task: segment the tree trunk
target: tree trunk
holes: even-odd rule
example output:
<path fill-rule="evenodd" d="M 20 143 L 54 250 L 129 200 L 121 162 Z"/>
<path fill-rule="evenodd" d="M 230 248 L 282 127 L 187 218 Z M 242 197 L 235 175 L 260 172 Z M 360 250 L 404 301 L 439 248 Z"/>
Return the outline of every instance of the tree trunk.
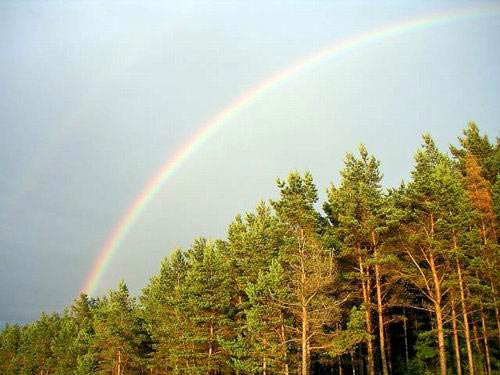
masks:
<path fill-rule="evenodd" d="M 481 300 L 480 305 L 481 320 L 482 326 L 483 340 L 485 349 L 485 353 L 486 365 L 487 374 L 490 375 L 491 373 L 491 364 L 489 348 L 488 341 L 488 334 L 485 315 L 482 301 Z"/>
<path fill-rule="evenodd" d="M 456 367 L 457 375 L 462 375 L 461 361 L 460 354 L 460 347 L 458 333 L 457 323 L 456 312 L 455 303 L 453 295 L 451 297 L 451 306 L 452 318 L 453 338 L 454 346 L 456 362 Z"/>
<path fill-rule="evenodd" d="M 214 328 L 212 322 L 210 325 L 209 338 L 209 353 L 208 351 L 209 361 L 213 353 L 213 347 L 212 343 L 214 332 Z"/>
<path fill-rule="evenodd" d="M 486 372 L 485 371 L 483 360 L 483 355 L 480 343 L 480 341 L 476 322 L 473 320 L 472 320 L 473 334 L 474 338 L 474 342 L 478 356 L 480 357 L 481 361 L 482 372 Z"/>
<path fill-rule="evenodd" d="M 436 314 L 435 312 L 436 318 L 437 329 L 438 335 L 438 345 L 439 355 L 440 371 L 441 375 L 446 375 L 446 353 L 444 335 L 443 318 L 442 314 L 442 310 L 440 304 L 435 304 Z"/>
<path fill-rule="evenodd" d="M 389 375 L 388 366 L 386 356 L 385 333 L 384 327 L 383 304 L 382 298 L 380 266 L 377 262 L 378 249 L 376 236 L 374 230 L 371 233 L 371 240 L 374 252 L 375 260 L 376 261 L 375 266 L 376 293 L 377 295 L 377 308 L 379 328 L 379 336 L 381 359 L 382 365 L 383 375 Z"/>
<path fill-rule="evenodd" d="M 280 314 L 280 319 L 281 323 L 280 328 L 281 344 L 283 348 L 283 352 L 284 366 L 283 371 L 284 375 L 288 375 L 289 373 L 288 360 L 288 354 L 287 350 L 286 341 L 285 329 L 283 321 L 284 321 L 283 313 L 281 311 Z"/>
<path fill-rule="evenodd" d="M 359 356 L 360 360 L 359 367 L 359 375 L 365 375 L 364 359 L 364 355 L 362 347 L 362 345 L 359 345 Z"/>
<path fill-rule="evenodd" d="M 499 348 L 500 346 L 500 312 L 497 303 L 496 295 L 496 291 L 492 280 L 490 278 L 490 284 L 493 296 L 493 300 L 495 308 L 494 307 L 495 313 L 496 322 L 497 328 L 497 334 Z"/>
<path fill-rule="evenodd" d="M 408 366 L 409 362 L 408 340 L 407 331 L 407 320 L 404 306 L 403 309 L 403 316 L 404 314 L 403 323 L 404 336 L 405 350 L 405 354 L 406 366 Z"/>
<path fill-rule="evenodd" d="M 264 343 L 265 353 L 263 358 L 262 371 L 262 375 L 267 375 L 267 355 L 266 357 L 267 349 L 267 341 L 268 340 L 264 339 Z"/>
<path fill-rule="evenodd" d="M 468 361 L 469 374 L 474 375 L 474 362 L 471 343 L 470 330 L 468 316 L 468 311 L 466 303 L 465 288 L 464 288 L 462 272 L 460 263 L 457 258 L 456 262 L 457 266 L 457 271 L 459 279 L 460 295 L 462 310 L 463 323 Z"/>
<path fill-rule="evenodd" d="M 214 329 L 213 322 L 210 323 L 209 332 L 209 339 L 208 358 L 208 364 L 209 370 L 207 373 L 207 375 L 213 374 L 212 364 L 212 360 L 213 350 L 214 350 L 213 345 Z"/>
<path fill-rule="evenodd" d="M 371 306 L 369 274 L 368 267 L 365 275 L 363 264 L 361 255 L 358 257 L 362 283 L 362 288 L 363 298 L 365 306 L 365 320 L 367 332 L 371 337 L 373 330 L 372 331 L 371 313 Z M 368 366 L 367 364 L 368 375 L 375 375 L 374 361 L 373 344 L 373 340 L 370 336 L 367 341 L 367 352 Z M 359 247 L 357 251 L 360 251 Z"/>
<path fill-rule="evenodd" d="M 389 375 L 393 373 L 392 362 L 391 360 L 392 356 L 392 352 L 391 339 L 388 328 L 386 326 L 384 330 L 385 332 L 385 337 L 387 345 L 387 363 Z"/>
<path fill-rule="evenodd" d="M 117 375 L 122 375 L 121 360 L 121 350 L 118 350 L 117 357 Z"/>
<path fill-rule="evenodd" d="M 439 355 L 440 371 L 441 375 L 446 375 L 446 352 L 444 336 L 444 330 L 442 310 L 441 302 L 442 298 L 441 287 L 439 277 L 435 263 L 434 256 L 435 255 L 431 254 L 429 256 L 431 270 L 433 278 L 434 286 L 434 304 L 436 321 L 437 329 L 438 347 Z"/>
<path fill-rule="evenodd" d="M 498 307 L 496 301 L 496 294 L 494 286 L 490 276 L 490 284 L 493 296 L 493 298 L 495 309 L 495 315 L 497 327 L 497 331 L 499 346 L 500 344 L 500 319 Z M 483 218 L 481 218 L 481 220 L 483 231 L 483 241 L 485 246 L 486 246 L 488 242 L 486 226 Z M 491 226 L 494 236 L 495 240 L 497 238 L 496 235 L 495 225 L 494 221 L 491 221 Z M 489 270 L 491 270 L 491 266 L 486 256 L 486 262 L 488 266 Z M 486 347 L 487 352 L 489 351 Z M 487 361 L 489 360 L 487 357 Z M 481 308 L 482 310 L 482 305 Z M 487 348 L 487 343 L 486 346 Z M 487 356 L 488 358 L 488 353 Z"/>
<path fill-rule="evenodd" d="M 356 364 L 354 356 L 354 350 L 351 349 L 350 353 L 351 361 L 351 367 L 352 375 L 356 375 Z"/>
<path fill-rule="evenodd" d="M 308 331 L 308 321 L 307 310 L 304 302 L 303 306 L 302 307 L 302 334 L 301 341 L 302 353 L 301 370 L 301 374 L 304 375 L 308 375 L 308 347 L 307 343 Z"/>
<path fill-rule="evenodd" d="M 384 320 L 383 317 L 383 307 L 381 287 L 380 265 L 375 263 L 375 277 L 376 283 L 377 305 L 378 320 L 379 330 L 379 334 L 380 348 L 382 367 L 383 375 L 389 375 L 386 357 L 385 344 Z M 377 255 L 377 251 L 375 247 L 375 256 Z M 374 238 L 373 232 L 371 237 Z"/>

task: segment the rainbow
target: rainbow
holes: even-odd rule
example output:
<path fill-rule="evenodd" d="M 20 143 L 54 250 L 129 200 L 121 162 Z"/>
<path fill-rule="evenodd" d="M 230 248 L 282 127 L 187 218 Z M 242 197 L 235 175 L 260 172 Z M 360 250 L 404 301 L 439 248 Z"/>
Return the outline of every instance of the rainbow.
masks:
<path fill-rule="evenodd" d="M 107 238 L 96 258 L 90 272 L 86 278 L 81 291 L 88 294 L 94 293 L 99 282 L 114 255 L 137 219 L 162 187 L 176 172 L 187 158 L 197 150 L 201 145 L 215 134 L 223 125 L 274 87 L 309 67 L 321 62 L 341 52 L 345 52 L 364 45 L 393 36 L 427 28 L 449 22 L 500 14 L 500 6 L 491 6 L 486 6 L 456 10 L 419 17 L 388 25 L 336 42 L 299 60 L 261 82 L 232 101 L 219 112 L 202 124 L 194 134 L 188 139 L 168 158 L 157 172 L 148 180 L 139 194 L 126 210 Z"/>

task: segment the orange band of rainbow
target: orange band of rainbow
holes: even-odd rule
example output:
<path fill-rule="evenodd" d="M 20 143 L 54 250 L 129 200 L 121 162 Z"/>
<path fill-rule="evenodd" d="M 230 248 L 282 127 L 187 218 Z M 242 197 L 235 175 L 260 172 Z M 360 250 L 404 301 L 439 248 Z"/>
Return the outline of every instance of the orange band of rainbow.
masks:
<path fill-rule="evenodd" d="M 170 156 L 152 178 L 147 181 L 139 195 L 132 202 L 113 229 L 98 254 L 81 290 L 85 293 L 92 294 L 95 290 L 103 274 L 106 270 L 113 256 L 116 252 L 132 226 L 148 204 L 162 187 L 175 173 L 186 159 L 202 144 L 211 137 L 226 123 L 241 111 L 278 84 L 282 83 L 292 76 L 302 71 L 306 68 L 346 51 L 380 40 L 405 33 L 428 28 L 445 23 L 480 17 L 500 15 L 500 6 L 491 6 L 478 7 L 456 10 L 420 17 L 389 25 L 339 41 L 304 58 L 299 60 L 261 82 L 231 102 L 213 117 L 201 125 L 195 133 Z"/>

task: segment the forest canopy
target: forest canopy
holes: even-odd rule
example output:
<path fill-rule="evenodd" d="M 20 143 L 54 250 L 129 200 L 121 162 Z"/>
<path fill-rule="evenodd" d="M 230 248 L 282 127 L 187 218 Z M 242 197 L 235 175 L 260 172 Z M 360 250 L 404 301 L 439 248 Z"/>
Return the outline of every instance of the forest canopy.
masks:
<path fill-rule="evenodd" d="M 471 121 L 448 152 L 439 149 L 430 135 L 424 135 L 421 147 L 417 151 L 409 180 L 396 188 L 383 189 L 381 164 L 362 144 L 356 152 L 346 154 L 339 184 L 328 186 L 326 202 L 318 202 L 317 188 L 310 173 L 290 172 L 286 178 L 277 180 L 278 199 L 259 203 L 254 211 L 236 217 L 227 229 L 227 238 L 218 240 L 196 239 L 189 249 L 175 249 L 162 261 L 159 273 L 153 276 L 138 296 L 132 296 L 123 281 L 105 296 L 92 297 L 82 294 L 62 313 L 42 314 L 39 319 L 26 325 L 6 325 L 0 333 L 0 374 L 266 374 L 489 374 L 500 373 L 500 251 L 498 230 L 500 213 L 500 141 L 491 142 Z"/>

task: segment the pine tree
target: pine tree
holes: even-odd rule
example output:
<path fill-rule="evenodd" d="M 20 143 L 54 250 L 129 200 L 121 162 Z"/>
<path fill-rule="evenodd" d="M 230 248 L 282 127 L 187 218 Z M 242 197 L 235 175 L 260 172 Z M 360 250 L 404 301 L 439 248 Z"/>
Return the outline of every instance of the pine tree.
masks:
<path fill-rule="evenodd" d="M 143 344 L 147 339 L 142 321 L 138 317 L 137 307 L 134 298 L 130 296 L 127 286 L 124 282 L 120 282 L 118 286 L 117 290 L 111 290 L 107 296 L 99 301 L 97 306 L 94 320 L 95 334 L 94 344 L 97 355 L 99 371 L 116 375 L 122 375 L 130 372 L 143 366 Z"/>
<path fill-rule="evenodd" d="M 17 325 L 6 325 L 0 333 L 0 373 L 7 375 L 12 375 L 20 373 L 20 365 L 18 356 L 19 354 L 19 349 L 21 345 L 21 328 Z"/>
<path fill-rule="evenodd" d="M 221 340 L 227 340 L 232 337 L 233 331 L 230 317 L 232 313 L 228 263 L 222 256 L 220 248 L 213 243 L 205 242 L 202 256 L 193 257 L 182 290 L 182 296 L 186 309 L 184 313 L 190 324 L 187 334 L 187 357 L 190 363 L 189 373 L 214 373 L 223 369 L 228 357 L 228 353 L 221 344 Z"/>
<path fill-rule="evenodd" d="M 56 314 L 52 314 L 48 315 L 43 313 L 40 318 L 23 329 L 21 333 L 21 345 L 19 349 L 20 353 L 21 373 L 34 373 L 42 375 L 47 375 L 53 372 L 56 359 L 52 350 L 59 327 L 60 317 Z"/>
<path fill-rule="evenodd" d="M 500 174 L 497 174 L 495 182 L 492 187 L 492 193 L 493 209 L 495 214 L 496 220 L 495 226 L 498 227 L 500 218 Z"/>
<path fill-rule="evenodd" d="M 278 260 L 273 260 L 267 271 L 261 271 L 256 282 L 247 284 L 246 293 L 249 299 L 245 313 L 245 326 L 250 358 L 259 358 L 258 362 L 254 362 L 252 367 L 247 369 L 252 373 L 260 371 L 263 375 L 277 373 L 289 374 L 291 355 L 290 347 L 292 342 L 292 336 L 290 332 L 293 326 L 293 321 L 288 314 L 289 309 L 280 302 L 290 300 L 289 291 L 286 285 L 285 273 Z"/>
<path fill-rule="evenodd" d="M 96 372 L 97 368 L 97 364 L 96 353 L 92 350 L 95 337 L 95 332 L 93 324 L 94 319 L 93 315 L 95 311 L 95 300 L 89 299 L 87 295 L 82 293 L 79 298 L 75 300 L 69 311 L 69 316 L 76 326 L 76 332 L 73 338 L 73 349 L 77 355 L 75 368 L 75 375 L 88 375 Z"/>
<path fill-rule="evenodd" d="M 378 319 L 380 351 L 383 374 L 388 375 L 384 327 L 384 311 L 382 269 L 383 264 L 380 252 L 382 235 L 385 230 L 384 203 L 380 182 L 382 177 L 379 171 L 379 163 L 374 157 L 369 155 L 365 147 L 361 145 L 359 149 L 360 156 L 359 160 L 352 154 L 347 154 L 344 168 L 341 172 L 342 180 L 338 189 L 332 184 L 328 191 L 328 200 L 324 207 L 342 242 L 344 256 L 351 259 L 359 273 L 363 301 L 365 308 L 365 321 L 366 329 L 369 335 L 373 335 L 372 318 L 372 291 L 373 275 L 375 280 L 376 300 L 376 308 Z M 370 336 L 368 340 L 368 374 L 375 374 L 375 368 L 373 340 Z"/>
<path fill-rule="evenodd" d="M 185 306 L 182 297 L 182 290 L 189 265 L 183 252 L 179 249 L 175 249 L 170 256 L 166 257 L 162 262 L 159 274 L 153 277 L 147 287 L 143 289 L 141 297 L 142 313 L 144 318 L 147 331 L 151 338 L 154 351 L 149 366 L 156 371 L 177 371 L 181 368 L 189 368 L 188 360 L 184 356 L 187 350 L 185 333 L 188 329 L 188 322 L 184 315 Z"/>
<path fill-rule="evenodd" d="M 239 214 L 228 228 L 228 245 L 227 254 L 231 261 L 231 270 L 236 275 L 237 289 L 244 292 L 246 287 L 249 283 L 256 283 L 260 271 L 267 269 L 270 266 L 272 259 L 277 258 L 279 248 L 282 242 L 276 217 L 272 215 L 271 208 L 263 202 L 260 202 L 256 208 L 255 213 L 248 213 L 243 217 Z"/>
<path fill-rule="evenodd" d="M 300 374 L 305 375 L 309 373 L 311 353 L 321 350 L 327 351 L 332 345 L 332 329 L 340 319 L 339 302 L 335 300 L 331 294 L 336 276 L 336 266 L 332 251 L 324 246 L 321 234 L 323 232 L 322 221 L 314 206 L 318 199 L 312 177 L 308 172 L 303 176 L 295 172 L 289 174 L 286 181 L 277 180 L 280 191 L 280 200 L 272 202 L 280 221 L 285 226 L 284 244 L 280 251 L 279 259 L 284 272 L 281 277 L 286 288 L 286 300 L 274 295 L 275 303 L 287 311 L 297 324 L 292 331 L 294 340 L 298 345 L 300 360 Z"/>
<path fill-rule="evenodd" d="M 272 260 L 277 258 L 282 242 L 281 227 L 271 208 L 263 202 L 260 202 L 254 213 L 248 213 L 243 217 L 239 214 L 228 228 L 228 238 L 226 252 L 230 265 L 230 273 L 233 286 L 235 299 L 232 303 L 236 309 L 234 320 L 237 335 L 235 341 L 226 343 L 234 368 L 241 371 L 262 368 L 263 373 L 268 373 L 280 365 L 283 372 L 287 373 L 288 358 L 284 328 L 283 311 L 273 309 L 266 297 L 264 285 L 268 279 L 260 276 L 270 267 Z M 275 359 L 281 356 L 283 360 Z M 258 321 L 257 317 L 263 321 Z"/>
<path fill-rule="evenodd" d="M 496 145 L 491 144 L 487 135 L 481 136 L 478 126 L 473 122 L 469 122 L 468 126 L 463 132 L 463 137 L 458 138 L 461 147 L 450 146 L 450 150 L 453 155 L 460 163 L 463 175 L 465 174 L 466 164 L 466 156 L 469 154 L 475 157 L 482 171 L 482 175 L 490 184 L 494 184 L 497 176 L 500 172 L 500 140 L 497 139 Z"/>
<path fill-rule="evenodd" d="M 45 314 L 25 326 L 7 325 L 0 333 L 0 374 L 112 374 L 179 374 L 244 375 L 348 373 L 365 375 L 366 356 L 369 374 L 457 373 L 494 375 L 499 370 L 500 326 L 499 306 L 500 254 L 498 233 L 500 202 L 500 147 L 481 134 L 475 124 L 470 124 L 457 147 L 450 147 L 455 160 L 440 152 L 430 136 L 424 136 L 424 146 L 417 152 L 410 182 L 394 189 L 382 190 L 378 161 L 361 146 L 359 156 L 347 154 L 339 185 L 329 187 L 324 217 L 317 211 L 318 195 L 311 175 L 293 172 L 284 180 L 278 180 L 279 198 L 267 204 L 261 202 L 253 212 L 237 216 L 228 229 L 227 240 L 197 239 L 187 251 L 176 249 L 163 261 L 159 272 L 142 291 L 139 305 L 123 283 L 103 297 L 91 298 L 83 294 L 61 313 Z"/>
<path fill-rule="evenodd" d="M 500 249 L 497 242 L 496 225 L 497 220 L 494 210 L 492 193 L 490 184 L 486 179 L 482 177 L 482 170 L 473 154 L 467 153 L 465 157 L 465 185 L 469 195 L 470 201 L 476 212 L 476 225 L 481 235 L 481 242 L 478 256 L 481 265 L 480 267 L 483 283 L 489 290 L 489 298 L 479 298 L 478 302 L 481 315 L 482 328 L 484 338 L 485 354 L 488 370 L 491 372 L 488 338 L 483 299 L 488 300 L 493 300 L 493 308 L 495 312 L 497 334 L 500 344 L 500 315 L 496 293 L 498 289 L 498 273 L 500 257 Z"/>
<path fill-rule="evenodd" d="M 496 220 L 494 211 L 491 187 L 490 183 L 481 175 L 482 170 L 473 154 L 467 153 L 465 160 L 465 182 L 469 195 L 471 203 L 476 210 L 480 220 L 480 228 L 484 245 L 486 245 L 490 242 L 496 243 Z"/>
<path fill-rule="evenodd" d="M 404 246 L 404 250 L 409 267 L 406 276 L 407 280 L 423 294 L 429 303 L 427 307 L 434 315 L 436 326 L 436 333 L 438 344 L 440 374 L 446 375 L 447 367 L 445 334 L 445 322 L 446 318 L 445 301 L 449 286 L 447 276 L 451 272 L 449 260 L 451 256 L 450 235 L 446 220 L 449 216 L 447 201 L 454 193 L 453 189 L 456 178 L 453 174 L 453 164 L 445 155 L 441 154 L 430 136 L 424 135 L 424 144 L 422 149 L 418 151 L 415 158 L 416 164 L 412 174 L 412 179 L 406 191 L 408 202 L 406 210 L 408 216 L 404 229 L 407 242 Z"/>

